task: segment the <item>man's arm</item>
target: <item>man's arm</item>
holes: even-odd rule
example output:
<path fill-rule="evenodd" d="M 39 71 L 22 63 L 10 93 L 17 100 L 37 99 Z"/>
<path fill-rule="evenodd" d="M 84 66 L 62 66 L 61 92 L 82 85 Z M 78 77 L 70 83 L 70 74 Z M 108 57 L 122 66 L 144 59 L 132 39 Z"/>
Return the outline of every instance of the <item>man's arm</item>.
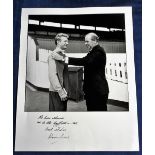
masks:
<path fill-rule="evenodd" d="M 68 60 L 68 64 L 73 65 L 80 66 L 84 66 L 85 64 L 86 57 L 81 58 L 77 58 L 69 57 Z"/>
<path fill-rule="evenodd" d="M 68 65 L 72 65 L 81 66 L 88 65 L 94 69 L 98 67 L 100 67 L 101 63 L 104 64 L 102 63 L 106 63 L 106 55 L 103 56 L 103 52 L 101 51 L 97 51 L 95 52 L 90 56 L 86 56 L 82 58 L 78 58 L 68 57 L 62 58 L 64 57 L 60 55 L 56 52 L 52 52 L 51 54 L 52 58 L 56 60 L 65 61 L 65 63 L 70 64 Z"/>
<path fill-rule="evenodd" d="M 81 58 L 77 58 L 69 57 L 66 56 L 65 58 L 59 54 L 57 54 L 59 53 L 55 51 L 51 51 L 50 54 L 53 59 L 60 61 L 66 61 L 64 62 L 71 65 L 84 66 L 85 61 L 85 57 Z"/>
<path fill-rule="evenodd" d="M 67 98 L 67 94 L 64 88 L 63 89 L 59 81 L 56 70 L 56 65 L 54 59 L 50 56 L 49 55 L 48 62 L 48 71 L 50 84 L 53 86 L 54 90 L 54 91 L 58 92 L 59 96 L 60 96 L 61 100 L 66 100 Z"/>

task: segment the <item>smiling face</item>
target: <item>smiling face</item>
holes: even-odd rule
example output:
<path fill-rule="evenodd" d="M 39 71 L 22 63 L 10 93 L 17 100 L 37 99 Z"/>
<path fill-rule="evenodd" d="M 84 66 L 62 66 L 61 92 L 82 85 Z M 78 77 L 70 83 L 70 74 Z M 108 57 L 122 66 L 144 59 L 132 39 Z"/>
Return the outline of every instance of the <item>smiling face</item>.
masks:
<path fill-rule="evenodd" d="M 89 51 L 91 51 L 93 47 L 97 45 L 97 41 L 96 40 L 92 40 L 92 35 L 89 34 L 85 36 L 85 44 Z"/>
<path fill-rule="evenodd" d="M 57 46 L 63 50 L 66 50 L 67 48 L 68 42 L 68 38 L 63 36 L 59 39 L 61 40 L 58 40 L 57 45 Z"/>

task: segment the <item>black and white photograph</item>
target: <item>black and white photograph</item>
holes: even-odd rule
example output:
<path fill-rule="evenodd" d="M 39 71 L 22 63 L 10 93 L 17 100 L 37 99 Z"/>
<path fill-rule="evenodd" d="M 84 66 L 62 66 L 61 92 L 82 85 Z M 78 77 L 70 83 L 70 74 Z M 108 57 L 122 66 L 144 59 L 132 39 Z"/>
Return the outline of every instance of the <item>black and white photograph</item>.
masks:
<path fill-rule="evenodd" d="M 87 8 L 23 8 L 21 15 L 20 45 L 19 54 L 19 66 L 18 79 L 17 102 L 16 128 L 15 145 L 15 151 L 139 151 L 137 113 L 136 89 L 135 80 L 134 52 L 133 37 L 132 7 L 89 7 Z"/>
<path fill-rule="evenodd" d="M 26 94 L 24 112 L 33 112 L 64 111 L 68 112 L 70 111 L 77 112 L 88 111 L 129 111 L 128 83 L 128 79 L 126 47 L 126 43 L 125 38 L 126 34 L 125 23 L 125 13 L 108 13 L 104 14 L 60 15 L 28 15 L 28 22 L 27 47 L 26 82 L 25 90 Z"/>

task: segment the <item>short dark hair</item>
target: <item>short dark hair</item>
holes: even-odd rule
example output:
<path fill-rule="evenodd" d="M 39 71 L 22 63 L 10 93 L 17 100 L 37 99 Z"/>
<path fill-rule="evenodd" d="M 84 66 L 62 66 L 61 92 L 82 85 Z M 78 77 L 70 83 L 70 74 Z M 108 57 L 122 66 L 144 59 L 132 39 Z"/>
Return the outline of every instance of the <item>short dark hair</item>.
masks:
<path fill-rule="evenodd" d="M 69 36 L 67 34 L 63 33 L 58 33 L 55 37 L 55 43 L 57 46 L 57 41 L 61 40 L 61 37 L 66 37 L 68 40 Z"/>

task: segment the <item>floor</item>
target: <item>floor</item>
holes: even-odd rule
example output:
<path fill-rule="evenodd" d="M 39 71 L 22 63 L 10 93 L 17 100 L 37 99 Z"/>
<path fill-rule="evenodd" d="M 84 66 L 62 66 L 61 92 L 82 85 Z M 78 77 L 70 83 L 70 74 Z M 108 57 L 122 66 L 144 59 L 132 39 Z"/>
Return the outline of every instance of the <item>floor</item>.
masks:
<path fill-rule="evenodd" d="M 48 112 L 49 102 L 49 96 L 48 92 L 43 91 L 39 91 L 30 86 L 31 85 L 26 84 L 26 95 L 25 108 L 25 112 Z M 67 111 L 79 111 L 79 112 L 83 111 L 87 111 L 86 107 L 86 103 L 85 100 L 78 102 L 72 101 L 74 100 L 69 100 L 67 106 Z M 108 103 L 107 108 L 108 106 L 108 111 L 128 111 L 128 109 L 124 107 L 113 105 Z"/>

